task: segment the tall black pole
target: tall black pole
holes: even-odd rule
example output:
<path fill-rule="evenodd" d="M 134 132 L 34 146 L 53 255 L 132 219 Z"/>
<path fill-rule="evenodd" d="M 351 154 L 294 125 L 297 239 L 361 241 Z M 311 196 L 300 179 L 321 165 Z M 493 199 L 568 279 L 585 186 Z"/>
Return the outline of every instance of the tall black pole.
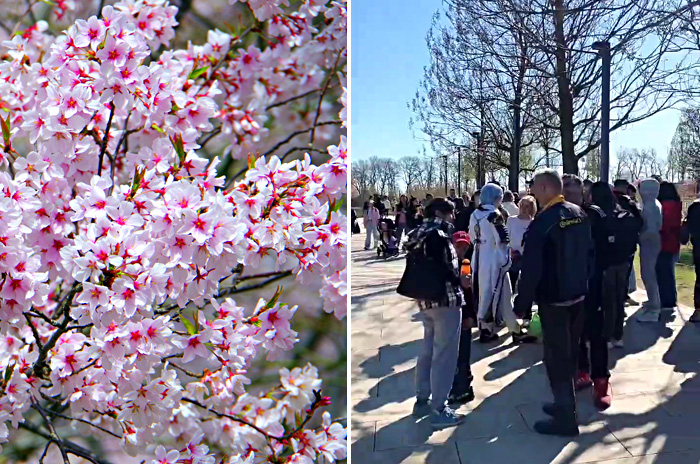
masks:
<path fill-rule="evenodd" d="M 517 99 L 512 106 L 513 114 L 513 148 L 510 155 L 509 180 L 508 182 L 510 191 L 517 192 L 519 189 L 519 155 L 521 142 L 520 125 L 520 103 Z"/>
<path fill-rule="evenodd" d="M 444 181 L 445 197 L 447 197 L 448 191 L 448 157 L 447 155 L 443 155 L 444 159 Z"/>
<path fill-rule="evenodd" d="M 461 147 L 457 147 L 458 167 L 458 196 L 461 197 L 462 195 L 462 177 L 461 156 Z"/>
<path fill-rule="evenodd" d="M 609 182 L 609 137 L 610 115 L 610 66 L 611 62 L 610 49 L 610 43 L 606 41 L 593 43 L 593 48 L 598 51 L 602 61 L 602 96 L 601 121 L 600 180 L 604 182 Z"/>

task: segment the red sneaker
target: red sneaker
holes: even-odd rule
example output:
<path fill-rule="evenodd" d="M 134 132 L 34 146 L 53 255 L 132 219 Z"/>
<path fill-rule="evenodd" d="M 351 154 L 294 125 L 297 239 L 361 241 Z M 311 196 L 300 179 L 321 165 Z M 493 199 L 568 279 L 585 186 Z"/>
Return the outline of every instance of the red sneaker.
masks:
<path fill-rule="evenodd" d="M 592 385 L 592 381 L 589 374 L 585 372 L 579 372 L 575 380 L 575 390 L 578 391 L 582 390 Z"/>
<path fill-rule="evenodd" d="M 599 379 L 594 379 L 593 381 L 594 385 L 593 389 L 594 403 L 596 407 L 600 410 L 605 410 L 611 406 L 612 395 L 610 383 L 608 378 L 601 378 Z"/>

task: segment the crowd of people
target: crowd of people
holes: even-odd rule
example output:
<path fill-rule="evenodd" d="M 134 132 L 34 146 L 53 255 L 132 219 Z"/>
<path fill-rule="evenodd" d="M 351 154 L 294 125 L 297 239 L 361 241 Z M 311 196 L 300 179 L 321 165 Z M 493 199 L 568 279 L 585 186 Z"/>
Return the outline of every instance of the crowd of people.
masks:
<path fill-rule="evenodd" d="M 542 406 L 549 419 L 535 423 L 537 433 L 569 436 L 578 435 L 575 392 L 591 388 L 596 407 L 602 410 L 612 405 L 608 350 L 624 347 L 625 304 L 636 304 L 629 295 L 637 289 L 633 261 L 638 251 L 641 277 L 648 297 L 635 317 L 640 323 L 658 322 L 663 311 L 672 311 L 677 305 L 675 270 L 682 244 L 692 243 L 696 276 L 692 322 L 700 322 L 700 200 L 693 201 L 683 218 L 683 205 L 674 184 L 655 178 L 642 180 L 636 186 L 624 180 L 593 182 L 551 170 L 538 171 L 526 191 L 515 193 L 502 189 L 495 181 L 468 195 L 434 198 L 429 194 L 422 201 L 402 195 L 395 205 L 386 197 L 375 197 L 364 204 L 363 219 L 367 235 L 365 249 L 370 249 L 383 229 L 381 221 L 393 216 L 393 234 L 399 245 L 405 236 L 406 270 L 397 291 L 418 300 L 425 339 L 417 362 L 415 417 L 428 417 L 435 429 L 457 425 L 465 418 L 454 409 L 474 398 L 470 359 L 473 327 L 478 330 L 480 343 L 491 343 L 498 339 L 499 328 L 505 326 L 514 343 L 535 343 L 539 338 L 528 332 L 535 313 L 540 325 L 546 370 L 554 401 Z"/>

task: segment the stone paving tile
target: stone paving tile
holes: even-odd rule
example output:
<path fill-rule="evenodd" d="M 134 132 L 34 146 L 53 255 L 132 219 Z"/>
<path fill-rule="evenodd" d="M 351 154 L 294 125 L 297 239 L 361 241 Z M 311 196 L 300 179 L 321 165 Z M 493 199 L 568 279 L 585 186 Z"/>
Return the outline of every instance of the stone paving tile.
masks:
<path fill-rule="evenodd" d="M 460 459 L 455 444 L 451 444 L 439 446 L 426 446 L 418 448 L 383 451 L 371 453 L 355 452 L 351 450 L 351 459 L 352 463 L 371 464 L 455 464 L 460 464 Z"/>
<path fill-rule="evenodd" d="M 483 438 L 497 438 L 505 435 L 529 433 L 529 431 L 522 417 L 515 408 L 510 408 L 493 411 L 473 411 L 467 415 L 464 423 L 455 428 L 450 428 L 432 432 L 428 418 L 417 421 L 411 417 L 401 419 L 397 421 L 377 421 L 375 450 L 379 451 L 398 448 L 409 448 L 424 444 L 440 444 L 455 441 Z"/>
<path fill-rule="evenodd" d="M 603 463 L 608 464 L 700 464 L 700 430 L 696 419 L 700 413 L 700 378 L 695 377 L 700 367 L 700 328 L 686 322 L 693 310 L 683 307 L 665 315 L 662 322 L 649 324 L 636 322 L 637 306 L 626 307 L 625 348 L 609 350 L 612 372 L 613 406 L 602 413 L 593 406 L 590 390 L 578 393 L 577 398 L 581 435 L 574 439 L 539 436 L 532 431 L 532 424 L 543 417 L 541 402 L 550 400 L 551 396 L 542 359 L 542 345 L 513 346 L 505 329 L 496 343 L 485 345 L 472 343 L 472 363 L 476 399 L 458 410 L 467 414 L 465 423 L 456 428 L 433 432 L 426 418 L 418 421 L 411 416 L 414 399 L 414 378 L 416 357 L 421 347 L 422 330 L 415 303 L 396 294 L 395 288 L 403 270 L 404 260 L 377 261 L 369 252 L 353 252 L 351 317 L 352 321 L 351 372 L 352 418 L 351 449 L 353 462 L 372 463 L 500 464 L 504 463 L 545 464 Z M 643 289 L 633 296 L 638 301 L 645 301 Z M 352 246 L 356 249 L 360 239 L 353 237 Z"/>
<path fill-rule="evenodd" d="M 596 423 L 581 428 L 581 436 L 572 439 L 560 437 L 547 437 L 532 433 L 524 435 L 506 435 L 493 439 L 462 440 L 457 442 L 460 457 L 463 464 L 483 464 L 506 463 L 514 462 L 532 464 L 577 464 L 603 461 L 632 456 L 627 451 L 602 423 Z"/>
<path fill-rule="evenodd" d="M 700 452 L 683 452 L 681 453 L 665 453 L 627 458 L 616 459 L 605 461 L 604 464 L 696 464 L 700 463 Z"/>

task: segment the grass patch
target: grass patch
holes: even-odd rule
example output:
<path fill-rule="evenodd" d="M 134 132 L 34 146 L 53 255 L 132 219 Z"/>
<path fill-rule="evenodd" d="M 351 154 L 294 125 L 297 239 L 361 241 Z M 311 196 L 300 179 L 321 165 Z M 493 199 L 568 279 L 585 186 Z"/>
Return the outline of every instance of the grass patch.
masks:
<path fill-rule="evenodd" d="M 678 295 L 678 302 L 689 307 L 693 307 L 693 298 L 695 278 L 692 256 L 692 246 L 681 246 L 680 261 L 676 265 L 676 284 Z M 637 283 L 637 287 L 643 289 L 644 287 L 641 277 L 639 253 L 636 253 L 634 263 Z"/>

